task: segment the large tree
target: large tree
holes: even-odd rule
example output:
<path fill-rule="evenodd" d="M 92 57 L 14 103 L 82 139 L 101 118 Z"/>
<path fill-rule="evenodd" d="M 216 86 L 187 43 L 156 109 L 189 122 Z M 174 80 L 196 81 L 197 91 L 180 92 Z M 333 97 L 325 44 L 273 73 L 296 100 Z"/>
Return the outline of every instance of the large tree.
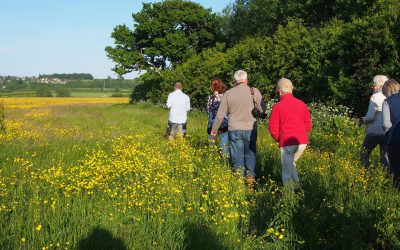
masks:
<path fill-rule="evenodd" d="M 159 72 L 167 67 L 172 68 L 176 64 L 182 63 L 193 54 L 200 52 L 203 48 L 212 47 L 219 41 L 219 34 L 220 30 L 218 16 L 212 13 L 210 9 L 206 9 L 200 5 L 191 1 L 177 0 L 165 0 L 165 1 L 154 3 L 144 3 L 143 8 L 140 12 L 132 15 L 135 22 L 133 31 L 125 25 L 119 25 L 115 27 L 111 37 L 115 39 L 115 47 L 110 46 L 106 47 L 107 56 L 115 62 L 116 64 L 113 70 L 119 75 L 123 75 L 130 72 L 143 70 Z"/>

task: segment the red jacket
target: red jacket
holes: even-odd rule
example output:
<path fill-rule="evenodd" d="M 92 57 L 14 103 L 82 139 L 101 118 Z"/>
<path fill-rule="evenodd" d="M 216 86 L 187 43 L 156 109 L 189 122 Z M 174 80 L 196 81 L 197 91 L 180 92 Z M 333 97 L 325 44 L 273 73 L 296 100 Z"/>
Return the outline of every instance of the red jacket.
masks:
<path fill-rule="evenodd" d="M 283 147 L 293 145 L 308 144 L 308 133 L 312 127 L 310 116 L 310 112 L 304 102 L 296 98 L 291 94 L 286 94 L 281 97 L 279 102 L 273 107 L 270 118 L 269 123 L 269 131 L 272 137 L 278 142 L 280 147 Z"/>

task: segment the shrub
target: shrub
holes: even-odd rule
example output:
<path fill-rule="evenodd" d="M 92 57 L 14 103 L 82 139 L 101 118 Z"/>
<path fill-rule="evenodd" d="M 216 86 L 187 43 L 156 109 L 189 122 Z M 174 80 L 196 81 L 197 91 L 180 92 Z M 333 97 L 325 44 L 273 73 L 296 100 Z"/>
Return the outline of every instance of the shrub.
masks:
<path fill-rule="evenodd" d="M 39 87 L 37 90 L 37 96 L 40 97 L 51 97 L 53 96 L 49 88 L 47 87 L 46 87 L 42 86 L 44 87 Z"/>
<path fill-rule="evenodd" d="M 114 93 L 110 96 L 113 97 L 125 97 L 125 94 L 119 93 Z"/>
<path fill-rule="evenodd" d="M 70 91 L 66 88 L 60 87 L 61 88 L 56 88 L 56 96 L 59 97 L 71 97 L 71 95 Z"/>

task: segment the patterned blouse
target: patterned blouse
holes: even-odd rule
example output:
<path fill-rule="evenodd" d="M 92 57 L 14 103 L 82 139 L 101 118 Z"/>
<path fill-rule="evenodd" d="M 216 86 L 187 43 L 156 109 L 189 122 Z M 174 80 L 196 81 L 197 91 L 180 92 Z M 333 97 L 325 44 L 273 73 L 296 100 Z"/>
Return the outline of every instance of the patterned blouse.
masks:
<path fill-rule="evenodd" d="M 216 115 L 222 98 L 223 94 L 215 93 L 214 94 L 209 96 L 207 104 L 207 112 L 209 119 L 210 117 L 215 118 Z"/>
<path fill-rule="evenodd" d="M 215 93 L 214 94 L 209 96 L 207 104 L 208 123 L 207 128 L 208 126 L 208 133 L 212 132 L 211 131 L 211 128 L 218 111 L 222 98 L 223 94 Z M 226 113 L 225 116 L 223 120 L 219 129 L 220 132 L 226 132 L 228 129 L 228 117 Z"/>

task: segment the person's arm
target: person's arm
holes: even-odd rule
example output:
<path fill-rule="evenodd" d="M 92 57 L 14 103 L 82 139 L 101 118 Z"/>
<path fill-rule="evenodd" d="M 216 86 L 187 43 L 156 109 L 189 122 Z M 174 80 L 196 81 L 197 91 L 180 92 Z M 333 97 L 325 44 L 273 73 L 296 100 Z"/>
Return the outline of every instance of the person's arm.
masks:
<path fill-rule="evenodd" d="M 191 98 L 187 97 L 187 101 L 186 106 L 187 109 L 185 110 L 189 111 L 191 107 L 190 104 L 190 99 Z"/>
<path fill-rule="evenodd" d="M 310 132 L 312 128 L 312 123 L 311 119 L 310 112 L 306 105 L 305 106 L 305 115 L 304 119 L 305 125 L 307 132 Z"/>
<path fill-rule="evenodd" d="M 171 108 L 172 104 L 172 100 L 171 95 L 170 93 L 168 96 L 166 107 L 167 105 L 167 108 Z"/>
<path fill-rule="evenodd" d="M 254 94 L 255 92 L 255 97 L 256 105 L 257 109 L 258 109 L 262 112 L 263 112 L 264 114 L 265 110 L 262 105 L 263 105 L 262 96 L 259 90 L 257 89 L 255 89 Z"/>
<path fill-rule="evenodd" d="M 366 123 L 372 122 L 374 120 L 376 112 L 378 106 L 374 97 L 375 96 L 372 96 L 369 103 L 368 111 L 364 118 L 363 117 L 363 122 Z"/>
<path fill-rule="evenodd" d="M 224 94 L 221 101 L 218 111 L 213 124 L 211 133 L 214 134 L 216 134 L 224 118 L 224 117 L 228 110 L 227 101 L 227 96 L 228 95 Z"/>
<path fill-rule="evenodd" d="M 276 142 L 279 142 L 280 126 L 280 120 L 279 107 L 275 105 L 272 109 L 270 119 L 268 125 L 270 135 L 271 135 Z"/>
<path fill-rule="evenodd" d="M 383 103 L 382 109 L 383 121 L 382 127 L 385 132 L 386 133 L 392 126 L 390 114 L 390 111 L 389 106 L 386 100 Z"/>

